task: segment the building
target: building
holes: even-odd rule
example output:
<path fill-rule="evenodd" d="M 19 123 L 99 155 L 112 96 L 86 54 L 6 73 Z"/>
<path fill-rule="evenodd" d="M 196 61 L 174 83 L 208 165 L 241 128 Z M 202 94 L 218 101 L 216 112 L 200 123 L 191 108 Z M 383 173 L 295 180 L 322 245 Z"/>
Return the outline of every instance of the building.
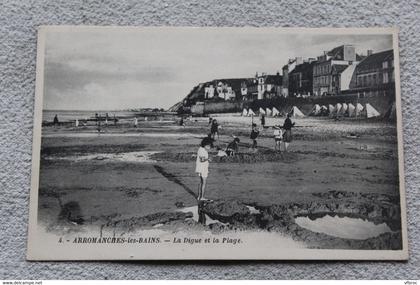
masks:
<path fill-rule="evenodd" d="M 393 50 L 388 50 L 376 53 L 368 52 L 368 56 L 361 61 L 357 66 L 354 74 L 350 83 L 350 89 L 351 93 L 357 93 L 362 96 L 395 95 L 394 57 Z"/>
<path fill-rule="evenodd" d="M 256 74 L 256 79 L 258 83 L 257 90 L 257 99 L 261 100 L 262 99 L 270 99 L 272 98 L 281 96 L 282 86 L 282 77 L 278 71 L 276 75 L 267 75 L 266 73 L 262 73 L 261 75 Z"/>
<path fill-rule="evenodd" d="M 352 77 L 351 70 L 354 70 L 354 66 L 347 70 L 347 69 L 349 66 L 358 64 L 362 57 L 356 54 L 354 45 L 343 45 L 333 49 L 330 51 L 325 51 L 323 55 L 318 57 L 317 61 L 313 67 L 313 94 L 317 96 L 332 95 L 337 95 L 341 93 L 341 91 L 349 89 L 349 83 Z"/>
<path fill-rule="evenodd" d="M 301 64 L 304 62 L 303 61 L 302 57 L 297 57 L 294 59 L 289 59 L 288 63 L 282 67 L 282 86 L 281 95 L 284 97 L 288 97 L 290 92 L 289 91 L 289 74 L 292 73 L 296 66 Z"/>
<path fill-rule="evenodd" d="M 296 65 L 292 71 L 288 73 L 288 95 L 296 97 L 304 96 L 308 96 L 312 95 L 313 89 L 313 67 L 316 61 L 316 60 L 311 58 L 306 60 L 302 63 L 298 65 Z"/>

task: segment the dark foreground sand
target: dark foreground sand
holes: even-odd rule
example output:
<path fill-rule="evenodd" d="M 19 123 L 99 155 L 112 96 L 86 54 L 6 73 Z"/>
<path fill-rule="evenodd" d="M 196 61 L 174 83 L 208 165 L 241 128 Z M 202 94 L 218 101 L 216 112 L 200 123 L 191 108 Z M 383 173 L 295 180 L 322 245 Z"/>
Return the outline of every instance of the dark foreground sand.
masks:
<path fill-rule="evenodd" d="M 39 197 L 39 220 L 48 227 L 56 223 L 66 203 L 74 202 L 85 224 L 98 224 L 113 221 L 119 221 L 164 212 L 174 212 L 180 207 L 197 205 L 194 195 L 197 191 L 199 179 L 195 173 L 195 155 L 201 138 L 208 133 L 207 118 L 188 121 L 185 128 L 169 122 L 143 122 L 136 128 L 126 124 L 111 126 L 98 135 L 93 127 L 82 128 L 66 127 L 43 127 Z M 255 154 L 249 150 L 249 118 L 218 118 L 222 125 L 220 140 L 217 144 L 223 147 L 236 135 L 241 139 L 240 154 L 235 158 L 220 160 L 215 156 L 216 150 L 211 153 L 214 157 L 210 167 L 206 197 L 218 201 L 234 201 L 262 208 L 274 205 L 306 204 L 325 201 L 329 193 L 350 193 L 354 195 L 374 195 L 369 198 L 387 196 L 395 208 L 399 206 L 397 143 L 395 126 L 381 122 L 345 121 L 336 122 L 328 119 L 297 119 L 294 138 L 288 153 L 280 154 L 274 152 L 273 130 L 269 128 L 264 130 L 258 141 L 260 148 Z M 128 152 L 140 152 L 141 159 L 125 159 Z M 282 124 L 283 119 L 268 119 L 268 125 Z M 343 201 L 343 194 L 329 198 Z M 375 199 L 370 199 L 368 203 L 374 203 Z"/>

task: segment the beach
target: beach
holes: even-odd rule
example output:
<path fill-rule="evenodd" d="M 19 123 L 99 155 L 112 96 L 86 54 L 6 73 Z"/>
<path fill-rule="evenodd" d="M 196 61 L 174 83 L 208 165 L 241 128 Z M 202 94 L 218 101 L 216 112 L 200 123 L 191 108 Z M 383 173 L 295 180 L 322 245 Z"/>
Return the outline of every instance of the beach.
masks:
<path fill-rule="evenodd" d="M 221 126 L 220 137 L 214 144 L 223 148 L 236 136 L 240 139 L 238 154 L 234 157 L 219 158 L 215 147 L 209 152 L 211 159 L 205 196 L 212 201 L 203 206 L 207 218 L 216 221 L 212 224 L 201 225 L 185 208 L 197 206 L 196 196 L 198 191 L 199 177 L 194 173 L 196 156 L 201 139 L 209 134 L 208 117 L 194 117 L 185 120 L 185 126 L 179 126 L 176 116 L 171 120 L 139 120 L 136 128 L 132 119 L 121 121 L 116 125 L 103 126 L 99 133 L 94 125 L 80 126 L 68 125 L 43 127 L 41 153 L 38 220 L 47 228 L 55 226 L 62 215 L 64 205 L 71 202 L 75 205 L 84 227 L 117 226 L 125 225 L 134 229 L 159 227 L 168 230 L 185 230 L 204 229 L 213 232 L 243 230 L 276 231 L 312 247 L 365 248 L 356 238 L 348 238 L 313 235 L 317 231 L 302 223 L 297 226 L 294 218 L 311 215 L 347 216 L 391 227 L 385 235 L 400 235 L 398 162 L 397 149 L 397 133 L 395 125 L 377 120 L 336 120 L 312 117 L 291 119 L 295 124 L 292 141 L 287 153 L 274 152 L 273 125 L 283 125 L 284 118 L 266 118 L 266 127 L 260 132 L 257 152 L 250 150 L 251 141 L 249 137 L 252 119 L 248 117 L 219 115 L 215 117 Z M 275 211 L 288 212 L 291 218 L 276 219 Z M 241 214 L 250 218 L 246 221 L 238 218 Z M 251 207 L 256 211 L 246 211 L 244 206 Z M 78 230 L 70 224 L 65 229 Z M 260 123 L 258 118 L 253 118 L 256 123 Z"/>

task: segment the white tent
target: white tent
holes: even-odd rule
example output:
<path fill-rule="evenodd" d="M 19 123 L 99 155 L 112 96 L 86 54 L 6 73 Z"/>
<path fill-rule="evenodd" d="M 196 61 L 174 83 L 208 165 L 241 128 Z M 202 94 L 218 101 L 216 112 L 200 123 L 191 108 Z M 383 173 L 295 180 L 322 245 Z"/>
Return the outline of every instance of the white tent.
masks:
<path fill-rule="evenodd" d="M 340 114 L 344 115 L 344 113 L 345 115 L 348 109 L 348 104 L 347 103 L 343 103 L 342 106 L 341 111 L 340 109 Z"/>
<path fill-rule="evenodd" d="M 356 117 L 360 116 L 363 109 L 363 106 L 359 103 L 358 102 L 355 108 L 355 115 Z"/>
<path fill-rule="evenodd" d="M 290 113 L 292 117 L 304 117 L 304 114 L 295 106 L 293 106 L 290 112 L 288 113 Z"/>
<path fill-rule="evenodd" d="M 380 114 L 373 106 L 368 103 L 367 103 L 364 108 L 362 114 L 363 112 L 363 116 L 367 118 L 371 118 L 380 116 Z"/>
<path fill-rule="evenodd" d="M 391 120 L 396 120 L 396 105 L 394 101 L 387 112 L 386 111 L 385 118 Z"/>
<path fill-rule="evenodd" d="M 274 106 L 272 109 L 272 116 L 279 116 L 280 114 L 280 113 Z"/>
<path fill-rule="evenodd" d="M 313 116 L 317 116 L 320 115 L 321 111 L 321 108 L 319 104 L 315 104 L 311 111 L 309 115 Z"/>
<path fill-rule="evenodd" d="M 244 108 L 242 114 L 242 116 L 247 116 L 248 115 L 248 111 Z"/>
<path fill-rule="evenodd" d="M 254 112 L 250 107 L 248 111 L 248 116 L 253 116 L 251 115 L 255 116 L 255 113 Z"/>
<path fill-rule="evenodd" d="M 271 116 L 272 115 L 272 111 L 268 108 L 266 108 L 266 114 L 267 116 Z"/>
<path fill-rule="evenodd" d="M 355 115 L 355 106 L 351 103 L 349 103 L 348 106 L 346 114 L 350 117 L 356 116 Z"/>
<path fill-rule="evenodd" d="M 335 112 L 337 115 L 341 113 L 342 105 L 343 104 L 337 103 L 335 107 Z"/>
<path fill-rule="evenodd" d="M 75 121 L 75 126 L 78 127 L 79 125 L 79 120 L 77 118 Z"/>
<path fill-rule="evenodd" d="M 332 114 L 334 112 L 335 108 L 333 105 L 329 104 L 328 107 L 329 114 Z"/>
<path fill-rule="evenodd" d="M 326 115 L 328 111 L 328 108 L 324 105 L 321 106 L 320 115 Z"/>
<path fill-rule="evenodd" d="M 259 113 L 262 114 L 266 115 L 265 114 L 265 112 L 263 108 L 262 110 L 261 106 L 259 109 Z"/>

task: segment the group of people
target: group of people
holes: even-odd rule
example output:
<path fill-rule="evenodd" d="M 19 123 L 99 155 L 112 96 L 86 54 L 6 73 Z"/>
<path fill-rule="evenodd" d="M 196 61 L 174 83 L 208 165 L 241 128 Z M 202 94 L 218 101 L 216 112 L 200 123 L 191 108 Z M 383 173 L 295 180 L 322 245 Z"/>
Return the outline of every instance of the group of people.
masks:
<path fill-rule="evenodd" d="M 209 169 L 209 164 L 210 160 L 208 151 L 212 148 L 217 135 L 217 140 L 219 140 L 219 131 L 221 128 L 216 119 L 209 118 L 210 134 L 201 141 L 200 146 L 197 153 L 196 166 L 195 172 L 199 175 L 200 181 L 197 200 L 201 201 L 206 200 L 204 196 Z M 284 151 L 287 151 L 289 145 L 292 140 L 292 129 L 295 125 L 295 123 L 291 121 L 290 114 L 288 114 L 284 122 L 283 126 L 278 125 L 273 127 L 273 136 L 275 144 L 275 151 L 282 151 L 282 144 Z M 219 146 L 218 149 L 218 156 L 232 156 L 238 153 L 240 139 L 234 135 L 232 140 L 223 151 Z M 257 139 L 260 133 L 265 128 L 265 118 L 261 117 L 261 124 L 262 128 L 258 128 L 257 123 L 252 123 L 250 138 L 252 142 L 251 145 L 251 149 L 255 151 L 257 150 Z"/>

